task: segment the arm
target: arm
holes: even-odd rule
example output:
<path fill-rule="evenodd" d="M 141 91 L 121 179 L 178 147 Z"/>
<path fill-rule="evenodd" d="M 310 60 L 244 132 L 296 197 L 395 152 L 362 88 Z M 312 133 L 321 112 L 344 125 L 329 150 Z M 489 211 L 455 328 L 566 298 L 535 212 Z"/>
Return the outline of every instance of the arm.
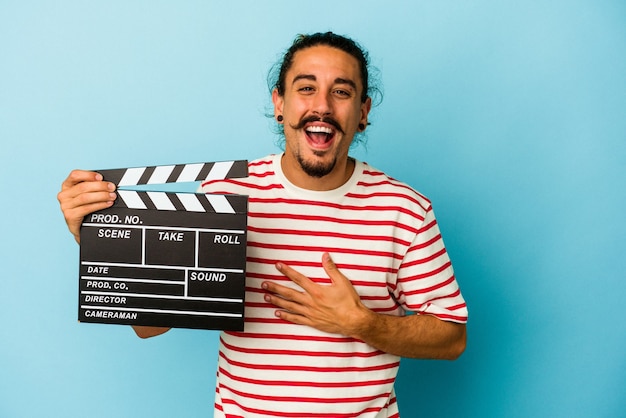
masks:
<path fill-rule="evenodd" d="M 401 317 L 379 314 L 372 311 L 363 304 L 351 283 L 337 268 L 327 253 L 322 259 L 323 266 L 333 283 L 329 286 L 320 286 L 283 263 L 277 263 L 277 269 L 301 287 L 304 291 L 299 291 L 271 282 L 264 282 L 263 287 L 269 292 L 264 299 L 282 309 L 276 311 L 276 317 L 298 324 L 307 325 L 326 332 L 340 334 L 361 340 L 380 350 L 403 357 L 422 358 L 453 359 L 458 358 L 465 349 L 466 337 L 466 325 L 440 320 L 432 315 L 413 315 Z"/>
<path fill-rule="evenodd" d="M 62 184 L 62 188 L 57 197 L 67 225 L 69 230 L 73 235 L 77 243 L 80 243 L 80 228 L 84 217 L 91 213 L 111 206 L 116 198 L 115 189 L 115 184 L 104 181 L 102 175 L 95 172 L 79 170 L 73 170 Z M 133 326 L 135 333 L 142 338 L 146 338 L 159 335 L 169 330 L 169 328 L 137 326 Z"/>
<path fill-rule="evenodd" d="M 170 330 L 172 328 L 163 327 L 141 326 L 137 326 L 133 325 L 132 327 L 135 332 L 137 336 L 143 339 L 152 337 L 160 335 Z"/>
<path fill-rule="evenodd" d="M 465 324 L 443 321 L 431 315 L 421 315 L 417 314 L 403 317 L 377 314 L 369 310 L 361 323 L 361 329 L 354 332 L 356 337 L 383 351 L 404 357 L 453 360 L 459 357 L 465 349 L 466 343 L 466 328 Z"/>

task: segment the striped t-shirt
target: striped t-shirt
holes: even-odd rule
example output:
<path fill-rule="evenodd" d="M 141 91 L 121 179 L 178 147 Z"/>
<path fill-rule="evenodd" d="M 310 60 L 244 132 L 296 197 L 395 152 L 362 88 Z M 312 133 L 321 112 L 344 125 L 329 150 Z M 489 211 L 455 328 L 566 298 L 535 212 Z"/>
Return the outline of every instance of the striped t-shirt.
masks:
<path fill-rule="evenodd" d="M 358 340 L 283 321 L 274 315 L 276 307 L 265 302 L 261 282 L 269 280 L 297 287 L 275 269 L 275 263 L 281 260 L 319 284 L 330 282 L 321 264 L 322 254 L 328 251 L 339 270 L 350 279 L 364 304 L 377 313 L 400 316 L 407 311 L 433 315 L 443 320 L 465 323 L 467 319 L 467 308 L 454 276 L 429 200 L 406 185 L 357 160 L 352 177 L 340 188 L 329 191 L 311 191 L 296 187 L 286 179 L 281 170 L 281 155 L 272 155 L 249 163 L 248 178 L 210 181 L 201 186 L 206 193 L 233 193 L 249 195 L 246 279 L 245 327 L 243 332 L 222 332 L 220 340 L 215 409 L 215 417 L 399 417 L 393 386 L 399 364 L 399 357 L 378 350 Z"/>

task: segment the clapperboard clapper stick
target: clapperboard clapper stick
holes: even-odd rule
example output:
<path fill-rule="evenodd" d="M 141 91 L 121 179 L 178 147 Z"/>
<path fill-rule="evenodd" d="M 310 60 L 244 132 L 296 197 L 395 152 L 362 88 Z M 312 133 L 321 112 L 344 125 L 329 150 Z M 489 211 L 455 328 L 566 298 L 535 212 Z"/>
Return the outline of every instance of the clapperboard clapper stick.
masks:
<path fill-rule="evenodd" d="M 85 217 L 80 234 L 79 316 L 80 322 L 223 330 L 243 330 L 248 197 L 241 195 L 225 195 L 137 190 L 143 185 L 198 182 L 215 179 L 248 177 L 247 160 L 232 161 L 129 168 L 97 171 L 107 180 L 116 184 L 118 196 L 113 206 Z"/>

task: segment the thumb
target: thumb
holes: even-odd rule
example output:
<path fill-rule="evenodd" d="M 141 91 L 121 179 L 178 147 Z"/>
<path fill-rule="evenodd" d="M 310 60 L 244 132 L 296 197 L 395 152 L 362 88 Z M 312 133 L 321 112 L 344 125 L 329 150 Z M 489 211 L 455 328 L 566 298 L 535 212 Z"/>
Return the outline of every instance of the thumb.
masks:
<path fill-rule="evenodd" d="M 337 283 L 342 280 L 346 280 L 342 273 L 338 269 L 331 257 L 329 253 L 325 252 L 322 256 L 322 264 L 325 271 L 328 275 L 333 283 Z"/>

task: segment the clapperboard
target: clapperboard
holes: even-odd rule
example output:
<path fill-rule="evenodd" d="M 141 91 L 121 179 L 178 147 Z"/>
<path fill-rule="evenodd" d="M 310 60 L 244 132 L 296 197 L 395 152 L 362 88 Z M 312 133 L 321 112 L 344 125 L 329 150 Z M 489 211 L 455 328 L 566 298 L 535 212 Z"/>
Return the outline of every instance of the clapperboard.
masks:
<path fill-rule="evenodd" d="M 158 184 L 195 182 L 219 179 L 248 177 L 247 161 L 233 161 L 103 170 L 98 170 L 105 180 L 116 184 L 118 197 L 112 207 L 85 216 L 80 233 L 79 320 L 83 322 L 205 329 L 243 330 L 247 215 L 248 196 L 137 190 Z"/>

